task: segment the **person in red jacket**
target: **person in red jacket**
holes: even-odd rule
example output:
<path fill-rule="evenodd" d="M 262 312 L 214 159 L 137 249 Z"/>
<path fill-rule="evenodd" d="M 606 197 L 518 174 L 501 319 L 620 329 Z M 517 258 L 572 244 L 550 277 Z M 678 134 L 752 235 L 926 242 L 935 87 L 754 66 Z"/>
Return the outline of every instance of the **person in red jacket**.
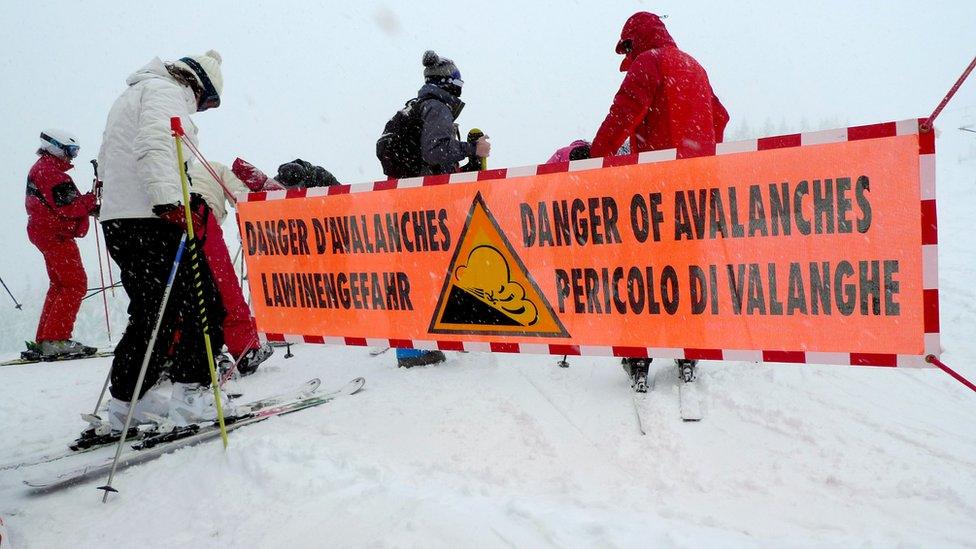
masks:
<path fill-rule="evenodd" d="M 75 319 L 87 287 L 87 279 L 75 239 L 84 237 L 89 229 L 89 217 L 96 209 L 96 199 L 93 193 L 81 194 L 67 171 L 73 168 L 71 162 L 77 155 L 80 148 L 72 134 L 58 130 L 46 130 L 40 134 L 39 158 L 30 170 L 27 181 L 25 205 L 28 215 L 27 231 L 30 240 L 41 252 L 44 258 L 50 282 L 36 334 L 37 351 L 45 358 L 93 354 L 96 349 L 71 340 Z"/>
<path fill-rule="evenodd" d="M 715 154 L 715 144 L 721 141 L 730 116 L 714 93 L 705 71 L 695 59 L 678 48 L 659 16 L 647 12 L 639 12 L 628 18 L 615 51 L 625 56 L 619 70 L 627 73 L 615 97 L 609 112 L 592 142 L 591 158 L 613 155 L 628 138 L 632 153 L 677 148 L 677 158 L 684 158 Z"/>
<path fill-rule="evenodd" d="M 637 12 L 626 21 L 615 51 L 625 56 L 619 70 L 627 73 L 606 117 L 593 140 L 590 155 L 594 158 L 612 155 L 629 139 L 631 153 L 657 150 L 676 149 L 677 159 L 715 154 L 716 143 L 722 142 L 729 114 L 714 93 L 705 71 L 695 59 L 678 48 L 659 16 L 646 12 Z M 636 392 L 646 392 L 650 358 L 625 358 L 622 363 Z M 697 361 L 680 359 L 676 361 L 682 381 L 694 381 Z"/>

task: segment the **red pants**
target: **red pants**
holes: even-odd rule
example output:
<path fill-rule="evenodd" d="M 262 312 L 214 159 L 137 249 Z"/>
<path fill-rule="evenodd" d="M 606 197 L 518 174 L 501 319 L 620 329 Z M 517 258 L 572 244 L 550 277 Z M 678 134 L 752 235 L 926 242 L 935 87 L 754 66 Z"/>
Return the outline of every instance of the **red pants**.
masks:
<path fill-rule="evenodd" d="M 226 314 L 223 325 L 224 341 L 229 351 L 236 359 L 249 350 L 259 346 L 255 321 L 243 296 L 240 284 L 235 272 L 233 264 L 220 227 L 215 216 L 211 214 L 207 216 L 206 236 L 203 247 L 203 251 L 220 295 Z"/>
<path fill-rule="evenodd" d="M 78 246 L 74 240 L 32 241 L 44 256 L 50 283 L 36 333 L 36 342 L 47 341 L 67 340 L 71 338 L 76 317 L 87 289 L 87 276 L 82 265 Z"/>

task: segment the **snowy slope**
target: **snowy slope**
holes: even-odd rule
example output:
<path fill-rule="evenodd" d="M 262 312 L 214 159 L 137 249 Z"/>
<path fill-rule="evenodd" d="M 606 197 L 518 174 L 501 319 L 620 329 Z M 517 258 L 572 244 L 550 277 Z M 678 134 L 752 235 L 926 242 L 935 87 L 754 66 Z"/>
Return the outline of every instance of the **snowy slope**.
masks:
<path fill-rule="evenodd" d="M 218 443 L 188 449 L 121 473 L 114 484 L 122 493 L 102 506 L 97 481 L 45 496 L 28 496 L 20 483 L 29 471 L 0 471 L 0 509 L 15 547 L 406 547 L 875 546 L 976 547 L 976 396 L 940 371 L 703 362 L 701 382 L 707 416 L 703 423 L 682 423 L 678 417 L 676 378 L 666 362 L 654 362 L 656 388 L 650 396 L 648 436 L 638 436 L 626 378 L 614 359 L 576 358 L 569 369 L 556 368 L 554 357 L 456 354 L 443 366 L 402 370 L 394 368 L 392 353 L 370 358 L 366 349 L 296 346 L 294 359 L 285 360 L 280 352 L 256 375 L 237 383 L 250 399 L 272 394 L 315 375 L 333 387 L 362 374 L 368 389 L 360 395 L 235 432 L 225 453 Z M 944 361 L 976 379 L 976 291 L 976 249 L 970 236 L 971 212 L 976 210 L 976 143 L 962 138 L 950 120 L 939 141 L 940 279 Z M 0 464 L 61 446 L 82 428 L 76 414 L 90 410 L 110 363 L 106 358 L 78 362 L 0 367 Z"/>
<path fill-rule="evenodd" d="M 158 546 L 249 547 L 326 546 L 635 546 L 897 544 L 966 546 L 976 536 L 976 432 L 972 428 L 975 398 L 941 372 L 705 363 L 702 380 L 708 417 L 702 424 L 683 424 L 677 416 L 676 380 L 670 368 L 657 364 L 648 437 L 637 436 L 626 378 L 611 359 L 578 358 L 569 369 L 558 369 L 550 357 L 456 355 L 446 366 L 395 370 L 390 353 L 373 358 L 365 350 L 300 346 L 291 360 L 275 357 L 272 366 L 238 384 L 252 397 L 264 396 L 316 374 L 334 386 L 358 374 L 368 378 L 367 391 L 351 398 L 235 432 L 226 455 L 217 443 L 185 450 L 120 474 L 115 484 L 122 492 L 104 507 L 93 482 L 51 495 L 28 497 L 20 485 L 24 470 L 0 472 L 0 513 L 7 521 L 16 547 Z M 1 462 L 54 446 L 78 430 L 75 412 L 89 408 L 108 366 L 108 358 L 82 362 L 1 368 L 0 378 L 6 397 L 0 406 Z M 50 385 L 35 394 L 41 377 Z"/>

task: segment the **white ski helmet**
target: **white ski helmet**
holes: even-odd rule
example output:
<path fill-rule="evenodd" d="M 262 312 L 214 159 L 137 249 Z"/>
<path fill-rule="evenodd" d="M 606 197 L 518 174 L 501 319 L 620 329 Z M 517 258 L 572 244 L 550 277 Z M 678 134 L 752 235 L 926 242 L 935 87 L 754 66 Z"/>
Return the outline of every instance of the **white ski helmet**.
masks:
<path fill-rule="evenodd" d="M 46 129 L 40 133 L 40 150 L 47 152 L 55 156 L 69 160 L 76 158 L 80 150 L 80 146 L 75 136 L 68 132 L 57 129 Z"/>

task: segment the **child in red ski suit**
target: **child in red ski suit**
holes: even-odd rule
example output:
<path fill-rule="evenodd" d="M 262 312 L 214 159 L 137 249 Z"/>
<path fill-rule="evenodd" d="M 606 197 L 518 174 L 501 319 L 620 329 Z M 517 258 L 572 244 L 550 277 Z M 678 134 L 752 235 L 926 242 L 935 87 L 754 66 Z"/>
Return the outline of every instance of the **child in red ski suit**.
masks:
<path fill-rule="evenodd" d="M 27 180 L 25 204 L 28 215 L 27 232 L 30 240 L 43 254 L 50 283 L 36 333 L 36 340 L 41 354 L 49 358 L 66 355 L 95 353 L 95 349 L 71 340 L 75 320 L 87 287 L 87 279 L 75 239 L 84 237 L 89 229 L 89 216 L 95 211 L 96 199 L 93 193 L 81 194 L 67 171 L 73 168 L 71 161 L 78 153 L 79 148 L 74 138 L 66 132 L 46 129 L 41 135 L 41 147 L 37 152 L 39 157 L 30 170 Z"/>

